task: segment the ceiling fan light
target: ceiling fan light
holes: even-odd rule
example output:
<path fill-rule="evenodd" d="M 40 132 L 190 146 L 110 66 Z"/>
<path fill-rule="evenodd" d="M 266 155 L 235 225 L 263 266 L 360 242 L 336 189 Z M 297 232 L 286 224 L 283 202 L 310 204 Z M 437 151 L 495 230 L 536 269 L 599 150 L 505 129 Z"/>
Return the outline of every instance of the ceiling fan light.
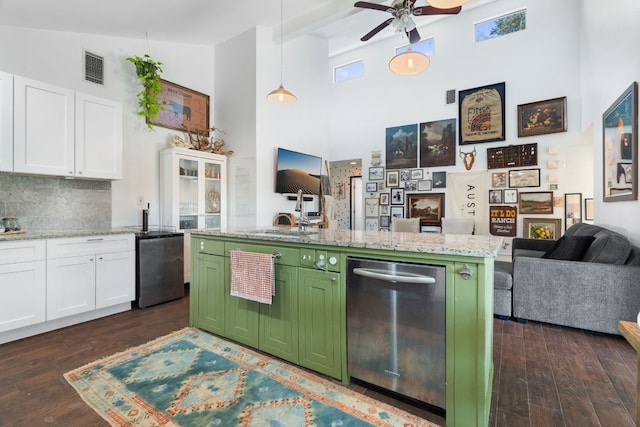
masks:
<path fill-rule="evenodd" d="M 457 7 L 462 5 L 468 2 L 470 0 L 428 0 L 429 5 L 439 9 L 447 9 Z"/>
<path fill-rule="evenodd" d="M 280 84 L 279 88 L 270 92 L 267 96 L 267 99 L 272 102 L 279 104 L 290 104 L 296 102 L 297 98 L 293 93 L 284 88 L 282 84 Z"/>
<path fill-rule="evenodd" d="M 430 65 L 430 61 L 429 57 L 421 53 L 409 49 L 402 53 L 395 55 L 389 62 L 389 67 L 392 72 L 402 75 L 415 75 L 425 70 Z"/>

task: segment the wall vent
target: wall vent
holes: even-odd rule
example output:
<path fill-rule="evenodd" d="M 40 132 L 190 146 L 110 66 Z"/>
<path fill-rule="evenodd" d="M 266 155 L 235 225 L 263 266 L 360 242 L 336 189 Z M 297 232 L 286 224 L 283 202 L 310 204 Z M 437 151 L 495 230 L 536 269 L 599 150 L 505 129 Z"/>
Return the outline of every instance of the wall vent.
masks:
<path fill-rule="evenodd" d="M 446 104 L 451 104 L 455 103 L 455 90 L 447 90 L 446 93 Z"/>
<path fill-rule="evenodd" d="M 104 85 L 104 58 L 100 56 L 85 50 L 84 53 L 84 72 L 85 80 L 100 85 Z"/>

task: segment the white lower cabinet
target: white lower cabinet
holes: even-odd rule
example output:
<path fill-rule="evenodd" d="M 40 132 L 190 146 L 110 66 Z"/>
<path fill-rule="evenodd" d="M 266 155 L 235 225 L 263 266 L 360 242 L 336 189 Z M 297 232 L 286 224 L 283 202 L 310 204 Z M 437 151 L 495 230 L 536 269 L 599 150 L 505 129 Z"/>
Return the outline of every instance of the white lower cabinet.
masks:
<path fill-rule="evenodd" d="M 75 238 L 52 239 L 47 241 L 47 321 L 134 300 L 135 296 L 135 248 L 133 235 L 110 235 Z"/>
<path fill-rule="evenodd" d="M 45 240 L 32 240 L 30 241 L 0 242 L 0 333 L 14 329 L 37 324 L 45 321 L 46 305 L 46 291 Z"/>

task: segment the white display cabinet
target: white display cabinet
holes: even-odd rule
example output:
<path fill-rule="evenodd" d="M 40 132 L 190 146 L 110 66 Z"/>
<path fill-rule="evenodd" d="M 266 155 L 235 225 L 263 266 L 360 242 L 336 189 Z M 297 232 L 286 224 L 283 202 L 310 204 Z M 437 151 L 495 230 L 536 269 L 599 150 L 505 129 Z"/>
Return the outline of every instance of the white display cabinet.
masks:
<path fill-rule="evenodd" d="M 170 148 L 160 151 L 160 227 L 172 227 L 187 234 L 194 229 L 220 229 L 226 225 L 226 156 L 182 148 Z M 185 283 L 190 280 L 190 255 L 189 236 L 185 234 Z"/>

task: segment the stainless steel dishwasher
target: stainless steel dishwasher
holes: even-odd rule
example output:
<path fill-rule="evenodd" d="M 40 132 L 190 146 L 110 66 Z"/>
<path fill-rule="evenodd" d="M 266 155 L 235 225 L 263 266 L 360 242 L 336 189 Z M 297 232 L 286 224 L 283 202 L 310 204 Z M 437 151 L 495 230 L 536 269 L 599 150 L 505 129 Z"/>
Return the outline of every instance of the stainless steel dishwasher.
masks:
<path fill-rule="evenodd" d="M 354 258 L 347 259 L 348 270 L 347 285 L 347 326 L 348 372 L 351 377 L 417 400 L 444 410 L 446 391 L 446 334 L 445 267 L 439 266 L 391 262 Z"/>

